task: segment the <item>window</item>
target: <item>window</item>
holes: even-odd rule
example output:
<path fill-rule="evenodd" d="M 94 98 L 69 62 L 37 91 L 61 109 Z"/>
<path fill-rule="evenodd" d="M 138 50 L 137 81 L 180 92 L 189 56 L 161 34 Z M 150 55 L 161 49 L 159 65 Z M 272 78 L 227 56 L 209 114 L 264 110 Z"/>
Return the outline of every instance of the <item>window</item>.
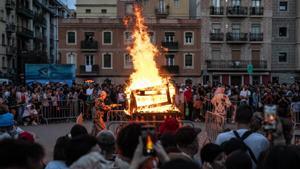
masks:
<path fill-rule="evenodd" d="M 93 41 L 94 39 L 94 34 L 96 33 L 92 32 L 86 32 L 84 33 L 85 37 L 85 41 Z"/>
<path fill-rule="evenodd" d="M 129 54 L 125 54 L 124 57 L 124 68 L 132 68 L 133 67 L 132 56 Z"/>
<path fill-rule="evenodd" d="M 236 34 L 239 34 L 241 30 L 241 25 L 239 23 L 236 23 L 232 24 L 232 32 Z"/>
<path fill-rule="evenodd" d="M 131 43 L 133 39 L 132 34 L 132 32 L 127 31 L 125 32 L 124 33 L 124 37 L 125 43 Z"/>
<path fill-rule="evenodd" d="M 215 7 L 220 7 L 221 5 L 221 0 L 212 0 L 212 6 Z"/>
<path fill-rule="evenodd" d="M 175 64 L 174 54 L 167 54 L 166 57 L 166 65 L 169 66 L 174 66 Z"/>
<path fill-rule="evenodd" d="M 279 52 L 279 59 L 278 57 L 279 61 L 280 62 L 287 62 L 287 53 L 285 52 Z"/>
<path fill-rule="evenodd" d="M 252 7 L 260 7 L 261 5 L 261 0 L 252 0 Z"/>
<path fill-rule="evenodd" d="M 174 0 L 174 4 L 175 8 L 179 8 L 180 7 L 180 3 L 179 0 Z"/>
<path fill-rule="evenodd" d="M 107 12 L 107 9 L 101 9 L 101 13 L 104 14 L 108 13 Z"/>
<path fill-rule="evenodd" d="M 104 31 L 106 32 L 103 32 L 103 44 L 112 44 L 112 32 L 108 31 Z"/>
<path fill-rule="evenodd" d="M 288 2 L 284 1 L 280 1 L 282 2 L 279 2 L 279 11 L 287 11 L 288 7 Z"/>
<path fill-rule="evenodd" d="M 85 55 L 85 65 L 93 65 L 94 63 L 94 59 L 93 55 Z"/>
<path fill-rule="evenodd" d="M 279 27 L 279 37 L 287 37 L 287 27 Z"/>
<path fill-rule="evenodd" d="M 155 43 L 155 39 L 154 32 L 148 32 L 149 38 L 150 38 L 150 42 L 154 44 Z"/>
<path fill-rule="evenodd" d="M 76 42 L 76 32 L 67 32 L 67 44 L 75 44 Z"/>
<path fill-rule="evenodd" d="M 102 55 L 102 69 L 112 69 L 112 54 L 110 53 L 106 53 Z"/>
<path fill-rule="evenodd" d="M 72 64 L 76 65 L 76 54 L 73 54 L 73 52 L 69 53 L 67 55 L 67 64 Z"/>
<path fill-rule="evenodd" d="M 133 4 L 126 4 L 125 8 L 126 14 L 130 14 L 129 15 L 133 14 Z"/>
<path fill-rule="evenodd" d="M 241 0 L 231 0 L 231 5 L 234 6 L 240 6 L 241 4 Z"/>
<path fill-rule="evenodd" d="M 165 42 L 174 42 L 175 38 L 174 40 L 175 34 L 174 32 L 165 32 Z"/>
<path fill-rule="evenodd" d="M 185 34 L 184 40 L 185 38 L 184 43 L 185 44 L 193 44 L 194 42 L 193 36 L 193 32 L 187 32 L 183 33 Z"/>
<path fill-rule="evenodd" d="M 92 13 L 91 12 L 91 9 L 87 9 L 84 11 L 88 14 Z"/>
<path fill-rule="evenodd" d="M 251 33 L 257 34 L 261 32 L 261 25 L 259 24 L 252 24 L 251 27 Z"/>
<path fill-rule="evenodd" d="M 184 55 L 184 68 L 189 69 L 193 69 L 194 65 L 193 64 L 193 54 L 189 53 L 185 54 Z"/>

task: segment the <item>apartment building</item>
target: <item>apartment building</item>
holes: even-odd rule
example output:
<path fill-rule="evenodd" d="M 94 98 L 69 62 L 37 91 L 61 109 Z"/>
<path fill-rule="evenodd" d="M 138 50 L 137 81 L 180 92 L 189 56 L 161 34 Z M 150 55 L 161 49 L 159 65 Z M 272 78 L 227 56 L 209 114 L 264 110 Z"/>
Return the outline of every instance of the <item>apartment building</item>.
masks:
<path fill-rule="evenodd" d="M 96 18 L 83 18 L 79 17 L 70 19 L 61 19 L 59 23 L 59 35 L 60 43 L 61 63 L 75 64 L 77 68 L 77 81 L 92 80 L 99 82 L 108 78 L 117 83 L 122 83 L 127 80 L 133 69 L 131 58 L 128 54 L 126 47 L 132 43 L 131 30 L 123 25 L 123 18 L 133 14 L 133 4 L 138 3 L 144 7 L 143 10 L 145 13 L 147 24 L 152 43 L 161 49 L 161 47 L 168 48 L 168 52 L 163 54 L 157 58 L 158 67 L 161 71 L 161 75 L 170 74 L 176 82 L 182 83 L 187 79 L 191 79 L 195 82 L 199 82 L 201 74 L 200 59 L 201 52 L 200 31 L 201 25 L 199 20 L 193 19 L 189 19 L 189 5 L 180 0 L 179 5 L 183 5 L 178 8 L 181 12 L 176 11 L 177 7 L 174 1 L 163 1 L 162 9 L 156 9 L 162 2 L 157 0 L 155 3 L 149 2 L 131 0 L 123 1 L 119 0 L 117 6 L 117 17 L 115 18 L 105 16 Z M 166 9 L 170 9 L 167 11 L 162 11 Z"/>
<path fill-rule="evenodd" d="M 25 64 L 30 63 L 57 63 L 58 61 L 59 55 L 57 51 L 58 45 L 58 17 L 68 17 L 68 8 L 59 0 L 16 0 L 16 46 L 17 48 L 16 52 L 17 58 L 17 71 L 20 76 L 20 78 L 24 78 L 24 73 Z"/>
<path fill-rule="evenodd" d="M 0 78 L 10 78 L 12 74 L 15 74 L 14 70 L 16 67 L 16 58 L 14 51 L 16 50 L 15 41 L 15 9 L 16 5 L 14 0 L 2 0 L 4 1 L 0 1 L 0 32 L 1 36 L 0 55 Z"/>
<path fill-rule="evenodd" d="M 271 72 L 272 33 L 272 0 L 203 0 L 197 2 L 198 6 L 197 12 L 197 16 L 201 18 L 202 22 L 201 34 L 202 42 L 202 54 L 203 56 L 201 61 L 202 65 L 202 79 L 204 83 L 210 82 L 236 85 L 258 83 L 268 83 L 271 79 L 270 70 Z M 253 68 L 253 72 L 249 74 L 247 70 Z"/>
<path fill-rule="evenodd" d="M 298 22 L 299 24 L 299 18 L 296 17 L 299 16 L 300 2 L 296 0 L 273 0 L 273 7 L 272 30 L 272 81 L 281 83 L 284 82 L 290 83 L 296 81 L 294 80 L 299 80 L 299 56 L 299 51 L 296 49 L 299 48 L 299 36 L 300 32 Z"/>

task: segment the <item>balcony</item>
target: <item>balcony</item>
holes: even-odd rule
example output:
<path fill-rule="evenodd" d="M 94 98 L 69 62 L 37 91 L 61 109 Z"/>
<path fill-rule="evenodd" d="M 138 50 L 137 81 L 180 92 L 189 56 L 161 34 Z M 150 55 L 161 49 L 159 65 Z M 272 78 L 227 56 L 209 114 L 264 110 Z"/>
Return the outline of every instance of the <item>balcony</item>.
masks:
<path fill-rule="evenodd" d="M 6 9 L 9 10 L 9 11 L 14 9 L 16 4 L 15 5 L 15 1 L 13 0 L 6 0 L 5 5 Z"/>
<path fill-rule="evenodd" d="M 178 42 L 162 42 L 162 46 L 169 49 L 170 50 L 178 50 L 179 49 L 179 45 Z"/>
<path fill-rule="evenodd" d="M 161 69 L 163 73 L 174 74 L 178 74 L 179 72 L 179 66 L 177 65 L 163 65 L 165 66 L 161 66 Z"/>
<path fill-rule="evenodd" d="M 224 7 L 217 7 L 211 6 L 210 9 L 210 15 L 224 15 Z"/>
<path fill-rule="evenodd" d="M 224 39 L 224 33 L 210 33 L 210 41 L 223 41 Z"/>
<path fill-rule="evenodd" d="M 248 34 L 246 33 L 234 33 L 230 32 L 226 34 L 226 41 L 229 43 L 244 43 L 248 41 Z"/>
<path fill-rule="evenodd" d="M 230 17 L 246 17 L 248 14 L 248 9 L 247 7 L 237 6 L 230 6 L 232 7 L 227 7 L 227 16 Z"/>
<path fill-rule="evenodd" d="M 250 33 L 250 38 L 249 36 L 250 41 L 263 41 L 263 33 Z"/>
<path fill-rule="evenodd" d="M 81 41 L 81 50 L 87 52 L 96 52 L 98 49 L 98 42 L 96 41 L 83 40 L 85 41 Z"/>
<path fill-rule="evenodd" d="M 169 6 L 167 6 L 163 8 L 156 8 L 155 10 L 155 14 L 157 18 L 167 18 L 167 17 L 169 14 Z"/>
<path fill-rule="evenodd" d="M 264 15 L 264 7 L 250 7 L 250 15 L 253 16 L 260 16 Z"/>
<path fill-rule="evenodd" d="M 19 6 L 17 10 L 17 13 L 21 16 L 28 17 L 26 18 L 32 19 L 34 16 L 34 14 L 32 10 L 28 8 L 21 6 Z"/>
<path fill-rule="evenodd" d="M 85 75 L 89 75 L 96 74 L 94 75 L 98 74 L 100 69 L 99 70 L 99 65 L 80 65 L 79 69 L 79 73 L 82 75 L 87 74 Z"/>
<path fill-rule="evenodd" d="M 17 31 L 17 35 L 20 36 L 24 37 L 25 38 L 29 38 L 31 39 L 35 36 L 34 35 L 33 31 L 27 28 L 20 26 L 16 27 L 18 28 Z"/>
<path fill-rule="evenodd" d="M 254 69 L 267 69 L 267 61 L 265 60 L 206 60 L 207 65 L 207 69 L 210 70 L 230 69 L 231 70 L 242 70 L 247 71 L 247 68 L 249 64 L 252 64 Z"/>
<path fill-rule="evenodd" d="M 6 32 L 9 33 L 14 33 L 16 30 L 16 25 L 13 23 L 8 23 L 10 24 L 6 24 Z"/>

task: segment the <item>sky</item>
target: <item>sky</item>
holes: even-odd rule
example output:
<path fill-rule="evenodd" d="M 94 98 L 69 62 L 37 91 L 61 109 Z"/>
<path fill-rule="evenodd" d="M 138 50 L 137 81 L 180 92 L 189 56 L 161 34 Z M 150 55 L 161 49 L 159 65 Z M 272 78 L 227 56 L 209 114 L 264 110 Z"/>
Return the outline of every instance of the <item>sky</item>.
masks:
<path fill-rule="evenodd" d="M 75 6 L 76 0 L 61 0 L 66 4 L 67 4 L 70 9 L 75 9 Z"/>

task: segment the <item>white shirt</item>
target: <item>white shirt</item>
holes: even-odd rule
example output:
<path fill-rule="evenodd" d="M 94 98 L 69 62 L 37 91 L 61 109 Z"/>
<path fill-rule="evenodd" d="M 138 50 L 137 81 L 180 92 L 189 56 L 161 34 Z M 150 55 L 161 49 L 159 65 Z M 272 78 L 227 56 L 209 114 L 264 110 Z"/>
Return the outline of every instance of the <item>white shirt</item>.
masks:
<path fill-rule="evenodd" d="M 257 159 L 258 159 L 261 153 L 266 150 L 269 146 L 269 142 L 266 137 L 261 134 L 254 132 L 244 140 L 245 144 L 251 149 L 256 158 Z M 230 140 L 231 138 L 235 138 L 233 131 L 228 131 L 230 132 L 220 133 L 217 137 L 215 143 L 219 145 L 220 145 L 225 142 Z M 240 130 L 236 130 L 241 137 L 248 129 L 238 129 Z M 252 162 L 254 167 L 251 168 L 254 168 L 256 167 L 255 163 Z"/>
<path fill-rule="evenodd" d="M 68 168 L 64 162 L 62 161 L 50 161 L 47 165 L 45 169 L 68 169 Z"/>
<path fill-rule="evenodd" d="M 93 88 L 89 88 L 87 89 L 86 90 L 86 94 L 88 95 L 92 95 L 93 93 L 94 88 L 93 90 Z"/>
<path fill-rule="evenodd" d="M 240 96 L 247 98 L 249 98 L 251 94 L 249 90 L 243 90 L 240 92 Z M 248 99 L 243 99 L 240 101 L 248 101 Z"/>

